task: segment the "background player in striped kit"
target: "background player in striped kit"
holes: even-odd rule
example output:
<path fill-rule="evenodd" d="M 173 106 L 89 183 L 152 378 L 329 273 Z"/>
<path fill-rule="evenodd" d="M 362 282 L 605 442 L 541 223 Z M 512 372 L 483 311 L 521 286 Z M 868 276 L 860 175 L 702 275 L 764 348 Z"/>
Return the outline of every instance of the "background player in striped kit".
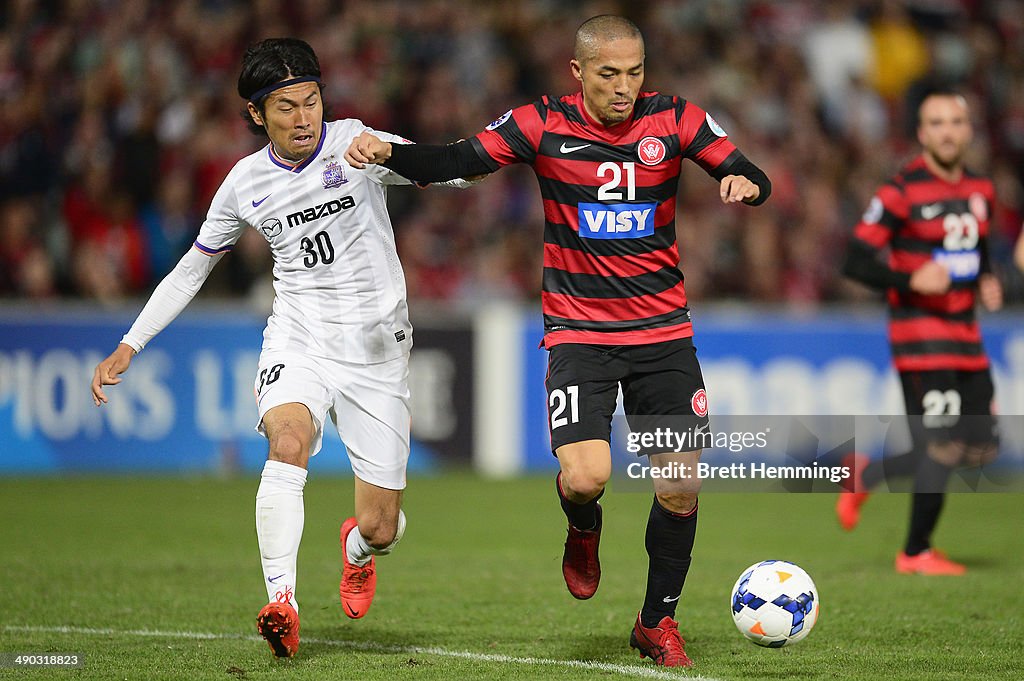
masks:
<path fill-rule="evenodd" d="M 269 452 L 256 499 L 256 526 L 268 599 L 257 619 L 258 629 L 277 656 L 294 656 L 300 640 L 295 567 L 304 522 L 303 495 L 309 457 L 319 452 L 327 416 L 335 422 L 346 446 L 355 476 L 355 516 L 341 524 L 343 574 L 339 588 L 343 609 L 350 619 L 364 616 L 372 601 L 376 583 L 374 556 L 388 554 L 402 537 L 406 521 L 401 506 L 409 448 L 408 359 L 412 341 L 404 278 L 385 201 L 386 186 L 411 182 L 380 166 L 358 171 L 338 163 L 350 139 L 368 128 L 356 119 L 325 121 L 319 60 L 308 44 L 295 38 L 266 39 L 245 52 L 237 91 L 247 102 L 245 114 L 254 133 L 268 136 L 270 144 L 236 163 L 217 192 L 195 244 L 159 286 L 116 350 L 96 367 L 91 387 L 96 405 L 107 402 L 102 386 L 119 383 L 135 354 L 178 315 L 199 290 L 214 266 L 248 228 L 258 229 L 267 240 L 274 258 L 274 307 L 266 327 L 255 387 L 259 414 L 258 429 L 269 440 Z M 376 133 L 395 143 L 408 142 L 394 135 Z"/>
<path fill-rule="evenodd" d="M 912 452 L 858 466 L 855 491 L 841 494 L 836 506 L 839 520 L 846 529 L 854 529 L 869 489 L 890 476 L 913 475 L 915 479 L 909 530 L 904 549 L 897 556 L 895 566 L 900 573 L 961 575 L 966 569 L 931 547 L 931 538 L 942 509 L 947 480 L 954 466 L 988 461 L 997 454 L 996 426 L 992 406 L 994 393 L 989 364 L 975 315 L 976 296 L 990 312 L 1002 307 L 1002 287 L 989 266 L 988 237 L 994 197 L 993 182 L 966 169 L 963 162 L 973 135 L 966 99 L 954 92 L 938 91 L 925 97 L 919 107 L 918 139 L 924 151 L 877 191 L 850 241 L 845 274 L 868 285 L 886 290 L 890 311 L 889 334 L 895 368 L 899 372 L 914 442 Z M 889 249 L 888 262 L 881 261 L 881 251 Z"/>
<path fill-rule="evenodd" d="M 599 584 L 600 497 L 611 474 L 610 423 L 621 384 L 627 416 L 679 417 L 705 428 L 708 414 L 707 397 L 691 337 L 693 333 L 681 272 L 675 230 L 676 196 L 682 159 L 693 160 L 718 181 L 724 203 L 762 204 L 770 192 L 769 178 L 737 150 L 717 123 L 698 106 L 681 98 L 641 91 L 644 74 L 644 41 L 636 25 L 624 18 L 605 15 L 589 19 L 577 31 L 571 68 L 583 91 L 558 98 L 547 97 L 507 112 L 475 137 L 449 146 L 401 149 L 366 133 L 354 141 L 345 157 L 358 169 L 367 163 L 381 163 L 410 178 L 427 181 L 493 171 L 516 161 L 531 164 L 539 180 L 546 218 L 542 305 L 545 323 L 544 346 L 550 351 L 547 384 L 552 448 L 561 466 L 556 490 L 569 524 L 562 571 L 570 592 L 579 599 L 591 598 Z M 698 480 L 658 479 L 646 531 L 646 546 L 650 557 L 645 604 L 634 622 L 629 644 L 662 666 L 690 666 L 674 615 L 689 565 L 696 527 Z M 652 465 L 695 464 L 701 451 L 651 454 Z"/>

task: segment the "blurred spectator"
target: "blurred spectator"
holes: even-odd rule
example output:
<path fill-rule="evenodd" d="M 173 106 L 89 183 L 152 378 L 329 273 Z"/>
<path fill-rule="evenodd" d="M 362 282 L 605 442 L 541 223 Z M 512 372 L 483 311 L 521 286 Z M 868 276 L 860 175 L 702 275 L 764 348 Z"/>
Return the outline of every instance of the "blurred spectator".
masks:
<path fill-rule="evenodd" d="M 46 254 L 45 246 L 40 237 L 40 226 L 37 212 L 30 201 L 23 199 L 6 201 L 0 208 L 0 295 L 12 295 L 35 300 L 49 298 L 57 293 L 55 273 L 52 261 Z"/>
<path fill-rule="evenodd" d="M 856 2 L 824 2 L 824 16 L 818 21 L 809 22 L 806 26 L 803 43 L 808 71 L 820 102 L 824 120 L 830 131 L 841 133 L 849 129 L 849 105 L 856 101 L 855 97 L 862 88 L 860 84 L 867 82 L 874 67 L 875 54 L 870 33 L 862 18 L 856 15 Z"/>
<path fill-rule="evenodd" d="M 881 96 L 890 101 L 896 101 L 900 99 L 910 84 L 928 72 L 930 65 L 928 46 L 922 33 L 912 22 L 908 8 L 902 0 L 882 0 L 881 9 L 871 25 L 871 34 L 874 52 L 872 78 L 872 85 Z"/>
<path fill-rule="evenodd" d="M 174 168 L 165 173 L 157 187 L 158 195 L 155 201 L 143 206 L 140 217 L 144 230 L 144 238 L 148 245 L 149 271 L 157 277 L 169 271 L 191 245 L 197 233 L 203 218 L 193 208 L 196 204 L 193 194 L 192 177 L 182 168 Z"/>
<path fill-rule="evenodd" d="M 702 103 L 773 179 L 774 195 L 764 211 L 722 211 L 707 204 L 702 173 L 684 172 L 678 229 L 687 289 L 693 299 L 733 298 L 808 306 L 865 295 L 841 281 L 833 254 L 874 190 L 914 148 L 912 113 L 923 89 L 937 82 L 959 87 L 969 98 L 981 132 L 971 164 L 995 178 L 999 197 L 993 228 L 1001 240 L 996 265 L 1012 271 L 1010 254 L 1024 211 L 1024 12 L 1011 0 L 840 0 L 824 3 L 807 0 L 654 0 L 650 2 L 511 0 L 504 2 L 381 0 L 189 0 L 172 4 L 147 0 L 24 0 L 0 6 L 0 295 L 25 299 L 66 295 L 109 301 L 149 290 L 194 239 L 205 207 L 234 160 L 262 144 L 245 130 L 235 86 L 239 54 L 250 41 L 288 33 L 307 39 L 320 53 L 332 115 L 357 117 L 373 127 L 434 143 L 469 135 L 520 101 L 574 91 L 566 39 L 583 20 L 597 13 L 623 12 L 642 26 L 651 55 L 645 88 L 680 93 Z M 467 192 L 394 193 L 392 212 L 412 297 L 470 307 L 500 298 L 535 302 L 541 273 L 542 228 L 537 185 L 530 174 L 508 171 Z M 238 247 L 209 289 L 221 295 L 260 296 L 270 278 L 265 242 L 258 234 Z"/>

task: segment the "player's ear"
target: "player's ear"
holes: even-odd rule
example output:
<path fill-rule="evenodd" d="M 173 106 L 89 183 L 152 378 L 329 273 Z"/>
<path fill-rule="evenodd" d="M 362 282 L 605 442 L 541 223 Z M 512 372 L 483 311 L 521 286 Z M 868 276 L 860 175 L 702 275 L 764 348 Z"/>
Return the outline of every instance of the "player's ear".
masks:
<path fill-rule="evenodd" d="M 247 109 L 249 113 L 253 120 L 257 125 L 264 126 L 264 121 L 263 123 L 262 117 L 258 109 L 252 102 L 247 102 Z"/>
<path fill-rule="evenodd" d="M 582 83 L 583 79 L 582 74 L 582 64 L 575 58 L 570 60 L 570 65 L 572 74 L 575 79 Z"/>

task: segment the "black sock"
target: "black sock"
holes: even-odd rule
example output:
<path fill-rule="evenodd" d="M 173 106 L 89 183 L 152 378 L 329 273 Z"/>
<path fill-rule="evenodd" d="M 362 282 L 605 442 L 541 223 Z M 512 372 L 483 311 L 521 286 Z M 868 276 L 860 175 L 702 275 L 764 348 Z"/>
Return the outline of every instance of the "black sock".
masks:
<path fill-rule="evenodd" d="M 649 567 L 645 600 L 641 614 L 641 623 L 646 627 L 654 627 L 666 616 L 674 618 L 676 608 L 691 561 L 691 556 L 697 524 L 697 506 L 687 515 L 675 514 L 662 507 L 655 496 L 651 509 L 647 526 L 645 543 L 649 557 Z"/>
<path fill-rule="evenodd" d="M 913 493 L 912 498 L 910 527 L 904 549 L 905 553 L 910 556 L 917 555 L 930 548 L 930 538 L 940 515 L 944 500 L 944 493 Z"/>
<path fill-rule="evenodd" d="M 916 555 L 930 548 L 930 539 L 941 513 L 944 502 L 944 490 L 952 469 L 934 460 L 926 455 L 922 460 L 915 477 L 915 491 L 912 498 L 910 526 L 904 550 L 907 555 Z"/>
<path fill-rule="evenodd" d="M 563 492 L 560 480 L 560 472 L 556 477 L 556 488 L 562 509 L 571 525 L 580 530 L 591 530 L 595 528 L 598 522 L 597 513 L 597 502 L 603 495 L 603 490 L 594 498 L 583 504 L 577 504 L 567 499 Z"/>
<path fill-rule="evenodd" d="M 872 489 L 884 480 L 887 481 L 894 478 L 913 476 L 918 469 L 921 458 L 921 453 L 916 447 L 905 453 L 894 456 L 886 456 L 882 459 L 873 461 L 865 467 L 862 473 L 862 479 L 868 490 Z"/>

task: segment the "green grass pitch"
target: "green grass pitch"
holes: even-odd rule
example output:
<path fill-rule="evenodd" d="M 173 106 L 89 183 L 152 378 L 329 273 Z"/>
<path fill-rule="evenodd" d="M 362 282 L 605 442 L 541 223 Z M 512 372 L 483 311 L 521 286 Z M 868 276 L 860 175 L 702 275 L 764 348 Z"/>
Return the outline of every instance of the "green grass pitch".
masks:
<path fill-rule="evenodd" d="M 697 666 L 691 673 L 657 670 L 628 647 L 628 633 L 643 596 L 646 561 L 642 535 L 651 496 L 611 491 L 604 497 L 603 579 L 596 597 L 578 603 L 566 591 L 559 572 L 564 523 L 549 477 L 490 483 L 464 474 L 412 479 L 405 500 L 409 529 L 396 553 L 379 561 L 377 600 L 364 620 L 349 621 L 336 598 L 341 554 L 337 538 L 339 522 L 351 512 L 352 480 L 312 477 L 306 488 L 306 523 L 298 566 L 303 643 L 295 660 L 275 660 L 255 634 L 254 617 L 265 601 L 253 520 L 256 480 L 131 478 L 0 479 L 0 563 L 4 570 L 0 652 L 84 652 L 84 668 L 71 670 L 0 669 L 0 678 L 119 679 L 533 679 L 650 678 L 762 679 L 1024 679 L 1024 496 L 1005 494 L 951 495 L 936 541 L 971 568 L 963 579 L 897 576 L 891 566 L 905 529 L 908 500 L 905 495 L 877 494 L 866 507 L 861 528 L 845 535 L 833 520 L 831 495 L 704 494 L 695 557 L 679 609 L 681 630 Z M 745 641 L 734 628 L 728 610 L 728 592 L 741 569 L 767 557 L 796 561 L 815 578 L 822 602 L 820 620 L 808 638 L 790 649 L 761 649 Z"/>

